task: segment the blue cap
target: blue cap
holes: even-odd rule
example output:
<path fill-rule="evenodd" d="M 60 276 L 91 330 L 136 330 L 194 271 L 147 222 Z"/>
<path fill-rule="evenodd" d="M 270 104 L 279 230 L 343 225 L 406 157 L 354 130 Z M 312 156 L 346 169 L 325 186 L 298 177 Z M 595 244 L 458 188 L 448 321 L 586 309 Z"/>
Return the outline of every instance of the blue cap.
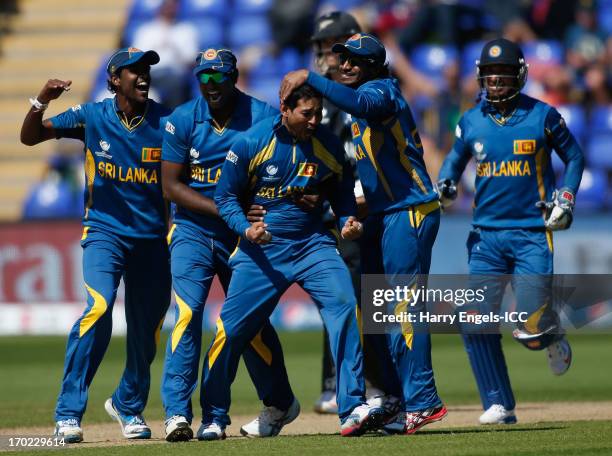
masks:
<path fill-rule="evenodd" d="M 157 52 L 150 50 L 146 52 L 133 47 L 123 48 L 114 53 L 109 60 L 107 67 L 107 72 L 109 76 L 114 74 L 118 70 L 136 63 L 144 59 L 144 61 L 150 65 L 155 65 L 161 60 Z"/>
<path fill-rule="evenodd" d="M 208 48 L 210 49 L 200 52 L 196 60 L 197 67 L 192 71 L 196 75 L 203 71 L 211 69 L 219 72 L 226 73 L 233 72 L 236 68 L 237 59 L 234 54 L 228 49 L 220 49 Z"/>
<path fill-rule="evenodd" d="M 358 56 L 374 60 L 377 63 L 384 64 L 386 57 L 386 52 L 382 43 L 376 38 L 373 35 L 364 33 L 356 33 L 349 38 L 344 44 L 337 43 L 332 46 L 332 51 L 336 53 L 349 53 Z"/>

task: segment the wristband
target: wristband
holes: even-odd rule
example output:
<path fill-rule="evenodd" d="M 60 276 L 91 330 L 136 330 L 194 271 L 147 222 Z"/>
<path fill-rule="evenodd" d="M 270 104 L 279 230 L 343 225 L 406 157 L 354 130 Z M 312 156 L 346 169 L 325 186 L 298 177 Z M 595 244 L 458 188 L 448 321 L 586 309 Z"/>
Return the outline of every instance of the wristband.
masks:
<path fill-rule="evenodd" d="M 40 102 L 37 98 L 30 98 L 29 101 L 31 104 L 35 112 L 44 112 L 48 107 L 48 103 L 45 104 Z"/>

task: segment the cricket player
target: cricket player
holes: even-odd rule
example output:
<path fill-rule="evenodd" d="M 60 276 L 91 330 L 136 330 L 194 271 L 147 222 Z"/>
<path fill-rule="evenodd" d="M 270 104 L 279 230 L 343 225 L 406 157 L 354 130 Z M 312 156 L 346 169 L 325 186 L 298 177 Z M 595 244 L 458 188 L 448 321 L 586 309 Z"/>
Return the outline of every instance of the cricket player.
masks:
<path fill-rule="evenodd" d="M 127 363 L 118 387 L 105 404 L 106 411 L 119 422 L 124 436 L 130 439 L 149 439 L 152 433 L 142 416 L 148 397 L 150 382 L 150 365 L 154 358 L 160 329 L 170 301 L 170 280 L 169 255 L 165 237 L 167 230 L 167 205 L 163 199 L 161 181 L 161 151 L 163 126 L 169 110 L 149 99 L 150 66 L 160 62 L 157 52 L 125 48 L 113 54 L 107 65 L 108 87 L 115 96 L 99 102 L 78 105 L 54 117 L 43 121 L 43 114 L 49 103 L 70 88 L 71 81 L 49 80 L 32 104 L 22 126 L 21 139 L 24 144 L 33 145 L 52 138 L 82 137 L 85 145 L 85 171 L 86 177 L 84 227 L 82 238 L 84 285 L 87 291 L 87 305 L 82 315 L 73 326 L 68 339 L 62 384 L 55 412 L 55 435 L 72 443 L 82 441 L 81 419 L 85 411 L 89 387 L 107 348 L 112 331 L 112 310 L 121 278 L 125 285 L 125 307 L 127 326 Z"/>
<path fill-rule="evenodd" d="M 338 81 L 341 77 L 339 57 L 331 49 L 336 42 L 343 42 L 355 33 L 361 32 L 360 26 L 352 15 L 338 10 L 319 16 L 315 23 L 315 29 L 311 39 L 315 56 L 315 67 L 318 73 L 332 80 Z M 377 402 L 398 405 L 399 401 L 391 396 L 384 397 L 382 374 L 377 358 L 368 339 L 368 335 L 364 335 L 364 365 L 367 389 L 366 394 L 369 403 Z M 331 129 L 340 139 L 343 144 L 347 158 L 353 169 L 355 168 L 355 156 L 349 116 L 324 98 L 322 124 Z M 335 371 L 329 346 L 329 335 L 324 331 L 322 382 L 322 393 L 315 405 L 315 411 L 319 413 L 337 413 L 335 383 L 336 385 Z M 350 272 L 358 301 L 361 293 L 360 277 L 361 271 L 359 242 L 339 238 L 338 248 Z M 361 183 L 356 176 L 355 193 L 359 214 L 367 211 Z"/>
<path fill-rule="evenodd" d="M 383 409 L 368 406 L 365 401 L 361 345 L 356 314 L 356 302 L 349 273 L 336 249 L 334 236 L 323 226 L 322 211 L 304 211 L 293 201 L 292 192 L 307 193 L 324 192 L 339 219 L 343 238 L 355 238 L 360 234 L 362 226 L 355 218 L 356 208 L 352 191 L 354 182 L 345 164 L 344 152 L 337 138 L 319 124 L 321 119 L 321 98 L 311 87 L 304 85 L 281 105 L 281 115 L 260 122 L 238 138 L 227 155 L 214 199 L 222 217 L 241 240 L 229 260 L 233 272 L 226 300 L 222 308 L 215 339 L 208 352 L 203 387 L 206 392 L 204 399 L 204 420 L 209 422 L 208 434 L 223 439 L 225 426 L 229 424 L 230 388 L 235 377 L 240 355 L 270 316 L 281 296 L 292 283 L 297 283 L 309 293 L 319 308 L 329 334 L 337 371 L 339 416 L 341 421 L 341 432 L 343 436 L 361 435 L 368 429 L 377 427 L 383 415 Z M 266 222 L 249 223 L 242 210 L 243 199 L 265 207 Z"/>
<path fill-rule="evenodd" d="M 226 292 L 232 274 L 227 259 L 236 246 L 238 238 L 219 216 L 213 197 L 225 158 L 232 144 L 239 134 L 261 120 L 276 115 L 278 111 L 265 103 L 247 95 L 236 88 L 238 74 L 236 57 L 230 50 L 210 48 L 198 54 L 194 74 L 200 83 L 201 96 L 176 108 L 166 123 L 162 153 L 162 172 L 164 193 L 177 207 L 169 237 L 172 277 L 177 306 L 175 327 L 168 342 L 162 382 L 162 399 L 166 414 L 166 441 L 190 440 L 193 436 L 191 397 L 197 385 L 201 345 L 204 307 L 215 273 L 219 278 Z M 252 437 L 268 437 L 278 434 L 283 426 L 296 418 L 299 412 L 299 404 L 291 390 L 284 364 L 282 350 L 276 333 L 267 319 L 257 334 L 246 347 L 243 358 L 265 407 L 256 424 L 243 426 Z M 200 393 L 202 405 L 209 391 L 201 387 Z M 201 431 L 197 438 L 205 438 Z"/>
<path fill-rule="evenodd" d="M 542 102 L 521 93 L 527 78 L 528 66 L 518 45 L 505 39 L 496 39 L 484 45 L 477 66 L 477 75 L 483 96 L 478 104 L 463 115 L 457 126 L 455 143 L 440 171 L 438 187 L 443 205 L 449 205 L 456 196 L 456 186 L 467 163 L 473 156 L 477 164 L 473 227 L 467 241 L 470 275 L 514 274 L 512 282 L 519 310 L 526 310 L 530 317 L 513 332 L 514 338 L 531 350 L 547 349 L 550 367 L 556 376 L 565 373 L 571 364 L 571 350 L 551 306 L 550 279 L 553 272 L 553 231 L 568 229 L 572 221 L 572 213 L 584 166 L 584 158 L 580 148 L 557 110 Z M 516 423 L 514 398 L 501 345 L 501 335 L 497 333 L 482 334 L 477 331 L 464 330 L 463 339 L 480 394 L 484 412 L 480 417 L 480 424 Z M 486 303 L 494 311 L 498 311 L 505 286 L 489 281 Z M 562 187 L 555 192 L 555 178 L 551 163 L 551 154 L 554 149 L 566 165 Z"/>
<path fill-rule="evenodd" d="M 300 70 L 286 74 L 281 87 L 281 100 L 286 99 L 296 87 L 306 82 L 343 111 L 353 116 L 351 127 L 359 175 L 368 207 L 368 217 L 365 222 L 362 254 L 362 273 L 387 274 L 393 284 L 397 275 L 428 274 L 432 248 L 438 231 L 440 214 L 438 201 L 423 161 L 423 147 L 409 107 L 401 94 L 397 80 L 391 78 L 385 64 L 386 50 L 379 40 L 369 34 L 359 33 L 352 36 L 343 44 L 337 43 L 332 48 L 340 57 L 340 83 L 325 78 L 307 70 Z M 437 393 L 431 362 L 431 339 L 426 327 L 416 331 L 408 324 L 399 331 L 371 338 L 378 341 L 378 352 L 385 370 L 386 392 L 403 399 L 402 410 L 385 429 L 389 432 L 412 434 L 425 425 L 443 418 L 447 411 Z M 405 311 L 412 305 L 412 310 L 418 310 L 418 303 L 398 303 L 397 311 Z"/>

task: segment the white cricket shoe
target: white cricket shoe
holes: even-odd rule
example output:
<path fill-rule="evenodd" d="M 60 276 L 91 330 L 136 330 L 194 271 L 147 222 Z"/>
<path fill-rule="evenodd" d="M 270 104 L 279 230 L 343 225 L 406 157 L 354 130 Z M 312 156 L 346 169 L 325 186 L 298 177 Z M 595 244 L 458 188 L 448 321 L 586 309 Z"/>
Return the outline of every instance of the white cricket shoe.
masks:
<path fill-rule="evenodd" d="M 178 415 L 174 415 L 165 421 L 165 431 L 166 435 L 165 439 L 169 442 L 178 442 L 191 440 L 193 437 L 193 432 L 188 421 L 184 416 Z"/>
<path fill-rule="evenodd" d="M 371 406 L 382 407 L 385 399 L 385 393 L 377 388 L 372 387 L 366 389 L 366 402 Z"/>
<path fill-rule="evenodd" d="M 479 418 L 479 422 L 484 425 L 497 424 L 514 424 L 518 421 L 513 410 L 507 410 L 503 405 L 499 404 L 494 404 L 487 409 Z"/>
<path fill-rule="evenodd" d="M 551 370 L 554 375 L 563 375 L 570 367 L 572 360 L 572 351 L 570 345 L 564 336 L 563 338 L 547 347 L 548 363 Z"/>
<path fill-rule="evenodd" d="M 317 402 L 315 403 L 314 410 L 316 413 L 325 414 L 338 414 L 338 408 L 336 398 L 336 392 L 327 390 L 323 391 Z"/>
<path fill-rule="evenodd" d="M 142 415 L 139 414 L 135 415 L 123 415 L 116 409 L 110 397 L 105 403 L 105 409 L 111 418 L 117 421 L 120 425 L 123 436 L 129 439 L 149 439 L 151 436 L 151 429 L 146 423 Z"/>
<path fill-rule="evenodd" d="M 226 438 L 225 427 L 221 427 L 219 424 L 212 422 L 214 423 L 202 423 L 197 433 L 198 440 L 202 441 L 223 440 Z"/>
<path fill-rule="evenodd" d="M 355 436 L 359 436 L 370 430 L 375 430 L 381 427 L 385 418 L 385 410 L 381 407 L 372 407 L 367 404 L 362 404 L 362 405 L 355 407 L 349 416 L 345 418 L 341 425 L 341 435 L 346 437 Z"/>
<path fill-rule="evenodd" d="M 240 432 L 243 436 L 251 438 L 266 437 L 273 437 L 278 435 L 283 427 L 296 419 L 300 412 L 300 405 L 297 399 L 294 399 L 288 410 L 281 410 L 275 407 L 264 407 L 259 416 L 247 424 L 241 427 Z"/>
<path fill-rule="evenodd" d="M 55 427 L 54 436 L 59 438 L 63 438 L 65 442 L 70 443 L 78 443 L 83 441 L 83 432 L 80 426 L 80 420 L 76 418 L 68 418 L 70 419 L 61 420 L 57 421 Z"/>

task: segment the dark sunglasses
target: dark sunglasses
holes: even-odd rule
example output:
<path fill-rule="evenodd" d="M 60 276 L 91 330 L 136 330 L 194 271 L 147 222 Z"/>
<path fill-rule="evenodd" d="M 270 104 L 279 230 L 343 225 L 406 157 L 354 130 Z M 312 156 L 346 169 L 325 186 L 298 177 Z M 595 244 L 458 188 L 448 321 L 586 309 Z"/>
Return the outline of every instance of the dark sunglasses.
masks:
<path fill-rule="evenodd" d="M 198 75 L 198 79 L 202 84 L 206 84 L 211 80 L 215 83 L 219 84 L 227 81 L 229 77 L 227 73 L 215 72 L 213 73 L 201 73 Z"/>
<path fill-rule="evenodd" d="M 373 60 L 361 57 L 357 57 L 349 54 L 343 53 L 345 54 L 340 54 L 339 59 L 341 66 L 348 62 L 350 66 L 357 66 L 362 67 L 373 64 Z"/>

